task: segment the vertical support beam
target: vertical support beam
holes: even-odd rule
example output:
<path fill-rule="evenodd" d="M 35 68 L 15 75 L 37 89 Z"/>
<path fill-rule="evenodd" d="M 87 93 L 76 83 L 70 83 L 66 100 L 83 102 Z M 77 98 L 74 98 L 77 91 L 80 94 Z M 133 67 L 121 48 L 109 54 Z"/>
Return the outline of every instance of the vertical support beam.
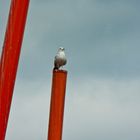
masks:
<path fill-rule="evenodd" d="M 16 75 L 18 64 L 20 53 L 22 42 L 24 31 L 26 20 L 29 3 L 29 0 L 11 0 L 11 4 L 10 8 L 9 17 L 7 25 L 6 33 L 5 34 L 5 38 L 3 46 L 2 54 L 0 62 L 0 140 L 4 140 L 6 132 L 8 121 L 10 109 L 13 93 L 14 86 L 16 77 Z"/>
<path fill-rule="evenodd" d="M 52 88 L 51 98 L 50 111 L 49 125 L 48 132 L 48 140 L 61 140 L 62 138 L 63 121 L 64 108 L 65 98 L 66 83 L 67 77 L 67 71 L 61 70 L 55 70 L 53 71 Z"/>

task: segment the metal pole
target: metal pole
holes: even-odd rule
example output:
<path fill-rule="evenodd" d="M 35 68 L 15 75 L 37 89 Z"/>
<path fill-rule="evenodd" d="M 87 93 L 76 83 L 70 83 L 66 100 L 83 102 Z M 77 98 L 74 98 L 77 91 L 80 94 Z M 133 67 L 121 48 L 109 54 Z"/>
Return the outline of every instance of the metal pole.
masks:
<path fill-rule="evenodd" d="M 67 71 L 59 70 L 54 71 L 56 70 L 53 71 L 52 88 L 51 98 L 50 111 L 49 127 L 48 132 L 48 140 L 61 140 L 62 138 L 63 119 L 64 110 L 65 96 L 66 85 L 67 75 Z"/>
<path fill-rule="evenodd" d="M 4 140 L 5 138 L 8 121 L 10 109 L 13 93 L 14 86 L 16 77 L 16 75 L 18 64 L 20 53 L 22 42 L 24 31 L 26 20 L 29 3 L 29 0 L 11 0 L 11 4 L 10 8 L 9 17 L 7 25 L 6 33 L 5 34 L 5 38 L 3 46 L 2 54 L 0 62 L 0 140 Z"/>

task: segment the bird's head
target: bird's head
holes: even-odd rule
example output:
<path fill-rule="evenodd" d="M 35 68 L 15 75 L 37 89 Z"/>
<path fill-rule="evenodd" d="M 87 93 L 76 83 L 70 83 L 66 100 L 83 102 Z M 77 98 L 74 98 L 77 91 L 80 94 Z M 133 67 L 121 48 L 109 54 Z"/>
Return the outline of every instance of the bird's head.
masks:
<path fill-rule="evenodd" d="M 64 51 L 66 49 L 62 47 L 59 48 L 60 51 Z"/>

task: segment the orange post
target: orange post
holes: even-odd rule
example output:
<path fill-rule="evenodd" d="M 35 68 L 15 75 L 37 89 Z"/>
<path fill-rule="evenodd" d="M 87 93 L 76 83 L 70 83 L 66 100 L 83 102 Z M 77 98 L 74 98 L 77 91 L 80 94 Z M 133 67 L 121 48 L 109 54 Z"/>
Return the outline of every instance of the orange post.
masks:
<path fill-rule="evenodd" d="M 28 10 L 29 0 L 11 0 L 11 5 L 10 9 L 8 22 L 6 31 L 5 36 L 5 38 L 3 46 L 2 54 L 0 62 L 0 140 L 4 140 L 6 132 L 8 121 L 10 109 L 13 93 L 14 86 L 18 64 L 20 53 L 23 36 L 27 13 Z"/>
<path fill-rule="evenodd" d="M 51 98 L 50 111 L 49 125 L 48 134 L 48 140 L 61 140 L 62 138 L 63 119 L 64 109 L 65 97 L 66 83 L 67 75 L 67 71 L 61 70 L 55 70 L 53 71 L 52 88 Z"/>

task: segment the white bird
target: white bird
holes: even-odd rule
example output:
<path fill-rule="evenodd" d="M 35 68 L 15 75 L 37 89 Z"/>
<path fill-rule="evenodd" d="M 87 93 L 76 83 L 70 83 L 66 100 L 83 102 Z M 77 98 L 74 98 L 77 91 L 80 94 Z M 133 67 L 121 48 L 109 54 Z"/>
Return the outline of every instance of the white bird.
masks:
<path fill-rule="evenodd" d="M 55 57 L 54 64 L 54 70 L 58 70 L 61 66 L 64 66 L 67 62 L 67 61 L 64 50 L 66 50 L 62 47 L 61 46 L 58 50 L 58 51 Z"/>

